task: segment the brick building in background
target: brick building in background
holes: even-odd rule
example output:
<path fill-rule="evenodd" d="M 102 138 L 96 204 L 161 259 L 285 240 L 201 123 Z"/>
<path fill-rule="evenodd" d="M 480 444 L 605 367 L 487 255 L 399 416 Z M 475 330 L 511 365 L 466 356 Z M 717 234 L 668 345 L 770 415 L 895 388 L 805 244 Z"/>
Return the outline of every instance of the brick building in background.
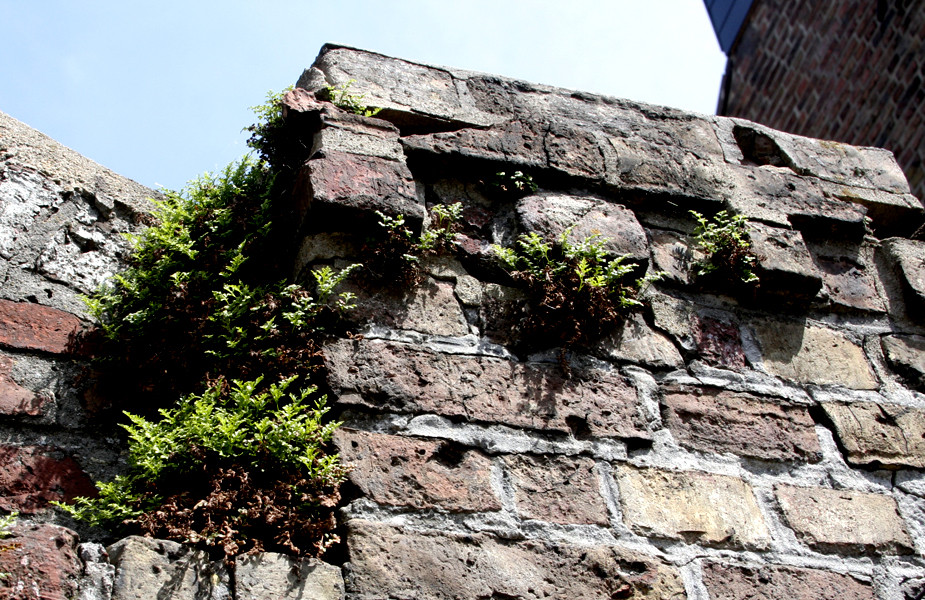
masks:
<path fill-rule="evenodd" d="M 715 31 L 728 60 L 717 109 L 717 115 L 741 117 L 804 136 L 891 149 L 904 170 L 916 197 L 925 198 L 925 35 L 925 0 L 705 0 Z"/>

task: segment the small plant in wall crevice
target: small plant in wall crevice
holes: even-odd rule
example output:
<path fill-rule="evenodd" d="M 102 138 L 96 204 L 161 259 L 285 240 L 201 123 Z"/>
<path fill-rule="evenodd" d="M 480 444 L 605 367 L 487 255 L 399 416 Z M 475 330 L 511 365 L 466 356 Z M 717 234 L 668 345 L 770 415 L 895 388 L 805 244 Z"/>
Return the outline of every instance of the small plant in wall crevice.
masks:
<path fill-rule="evenodd" d="M 365 117 L 374 117 L 383 109 L 378 107 L 368 107 L 363 101 L 366 94 L 355 94 L 350 91 L 351 86 L 357 81 L 352 79 L 337 87 L 329 85 L 321 89 L 318 94 L 321 99 L 329 101 L 339 108 L 348 112 Z"/>
<path fill-rule="evenodd" d="M 263 123 L 253 126 L 251 144 L 267 160 L 243 159 L 218 174 L 202 176 L 181 193 L 169 192 L 154 216 L 157 222 L 136 237 L 128 267 L 86 299 L 100 329 L 97 368 L 102 392 L 124 415 L 121 425 L 128 435 L 129 465 L 122 477 L 97 483 L 99 494 L 61 507 L 75 517 L 121 534 L 142 533 L 201 546 L 232 558 L 240 552 L 267 550 L 319 557 L 333 542 L 338 489 L 347 472 L 327 444 L 338 423 L 330 419 L 314 384 L 323 368 L 319 349 L 324 338 L 345 325 L 341 315 L 352 308 L 354 297 L 336 289 L 359 265 L 336 271 L 329 267 L 315 268 L 308 281 L 293 281 L 290 268 L 294 254 L 288 165 L 290 157 L 275 154 L 286 148 L 278 96 L 271 96 L 272 105 L 258 110 Z"/>
<path fill-rule="evenodd" d="M 495 173 L 490 179 L 483 183 L 486 190 L 498 196 L 513 199 L 524 197 L 537 191 L 538 187 L 532 176 L 519 170 L 515 171 L 504 171 Z"/>
<path fill-rule="evenodd" d="M 528 348 L 560 346 L 563 367 L 565 352 L 574 348 L 586 348 L 613 330 L 630 312 L 643 306 L 639 296 L 644 288 L 662 276 L 658 273 L 639 278 L 634 276 L 638 266 L 630 261 L 630 255 L 612 256 L 604 249 L 608 241 L 599 235 L 593 235 L 578 242 L 568 241 L 572 230 L 567 228 L 554 243 L 547 242 L 536 232 L 521 235 L 512 247 L 492 246 L 497 258 L 515 281 L 526 287 L 530 300 L 528 312 L 519 326 L 522 344 Z"/>
<path fill-rule="evenodd" d="M 218 381 L 201 393 L 183 397 L 174 408 L 162 409 L 156 421 L 126 412 L 130 422 L 122 426 L 128 431 L 129 471 L 110 482 L 98 483 L 99 495 L 95 498 L 79 497 L 73 505 L 57 504 L 74 517 L 94 525 L 105 526 L 122 523 L 126 528 L 159 538 L 176 539 L 221 550 L 228 558 L 243 552 L 276 548 L 298 554 L 320 555 L 337 539 L 330 533 L 334 528 L 333 510 L 339 499 L 338 489 L 347 472 L 337 456 L 323 451 L 340 422 L 325 420 L 324 396 L 316 397 L 316 388 L 309 386 L 295 392 L 289 390 L 294 378 L 265 386 L 260 378 L 252 381 Z"/>
<path fill-rule="evenodd" d="M 410 229 L 402 213 L 393 217 L 376 210 L 380 230 L 384 235 L 378 236 L 367 245 L 366 258 L 367 271 L 376 279 L 386 280 L 408 286 L 420 280 L 419 262 L 421 258 L 431 255 L 454 252 L 457 224 L 462 215 L 462 204 L 458 202 L 453 204 L 437 204 L 430 209 L 430 224 L 418 236 Z"/>
<path fill-rule="evenodd" d="M 712 219 L 708 219 L 692 209 L 691 214 L 699 224 L 694 232 L 694 240 L 698 249 L 706 256 L 692 265 L 692 273 L 696 279 L 724 280 L 734 286 L 753 286 L 758 284 L 759 278 L 755 272 L 758 262 L 758 256 L 753 252 L 748 232 L 748 219 L 742 215 L 731 215 L 725 211 L 718 212 Z"/>

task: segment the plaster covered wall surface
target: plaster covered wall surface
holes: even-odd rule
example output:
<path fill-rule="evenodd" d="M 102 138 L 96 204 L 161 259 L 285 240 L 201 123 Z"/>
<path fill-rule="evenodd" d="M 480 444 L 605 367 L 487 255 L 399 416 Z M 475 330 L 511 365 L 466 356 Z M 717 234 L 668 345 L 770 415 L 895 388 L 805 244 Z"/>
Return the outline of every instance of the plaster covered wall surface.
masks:
<path fill-rule="evenodd" d="M 352 465 L 336 567 L 267 555 L 240 562 L 235 571 L 171 542 L 128 538 L 104 551 L 54 524 L 43 502 L 68 495 L 87 472 L 96 478 L 116 464 L 115 449 L 92 436 L 77 383 L 25 373 L 68 373 L 67 335 L 86 324 L 74 295 L 119 260 L 113 231 L 132 227 L 132 183 L 115 196 L 3 153 L 0 247 L 7 273 L 0 301 L 0 344 L 7 369 L 3 434 L 10 451 L 0 478 L 0 499 L 12 508 L 34 507 L 22 539 L 56 540 L 48 577 L 16 570 L 21 598 L 54 578 L 58 596 L 209 598 L 696 598 L 919 599 L 925 590 L 925 320 L 925 244 L 904 238 L 922 223 L 925 213 L 889 152 L 790 136 L 746 121 L 706 116 L 429 65 L 328 45 L 284 99 L 286 127 L 310 149 L 293 193 L 304 219 L 294 273 L 368 260 L 369 238 L 382 214 L 401 215 L 416 229 L 428 223 L 433 205 L 463 203 L 455 251 L 423 259 L 421 280 L 412 284 L 356 279 L 355 335 L 325 345 L 328 394 L 345 423 L 335 440 L 343 458 Z M 567 371 L 556 347 L 520 344 L 517 326 L 526 309 L 524 295 L 497 265 L 491 244 L 509 244 L 526 231 L 552 239 L 570 226 L 575 235 L 601 234 L 642 268 L 668 273 L 645 293 L 646 306 L 592 348 L 566 356 Z M 732 295 L 691 279 L 693 210 L 711 214 L 723 209 L 749 217 L 761 286 Z M 373 118 L 351 115 L 318 98 L 315 92 L 353 80 L 349 90 L 383 111 Z M 500 171 L 531 174 L 540 188 L 525 196 L 504 196 L 487 183 Z M 47 464 L 64 473 L 59 484 L 23 489 L 21 472 L 45 472 Z"/>

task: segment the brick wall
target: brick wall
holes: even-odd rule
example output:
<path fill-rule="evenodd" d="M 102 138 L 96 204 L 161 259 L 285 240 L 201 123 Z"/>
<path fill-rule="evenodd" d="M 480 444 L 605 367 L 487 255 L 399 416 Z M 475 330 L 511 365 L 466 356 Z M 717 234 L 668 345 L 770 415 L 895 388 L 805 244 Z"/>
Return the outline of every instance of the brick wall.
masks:
<path fill-rule="evenodd" d="M 94 480 L 111 478 L 119 470 L 121 447 L 114 432 L 95 423 L 92 414 L 92 390 L 87 389 L 85 374 L 88 358 L 77 339 L 92 326 L 80 297 L 122 268 L 130 246 L 122 234 L 137 231 L 142 216 L 150 210 L 150 199 L 158 194 L 99 165 L 0 112 L 0 510 L 20 512 L 20 519 L 0 556 L 0 572 L 6 573 L 0 592 L 2 598 L 75 598 L 84 568 L 78 555 L 78 534 L 51 522 L 57 518 L 49 503 L 95 493 Z M 85 527 L 81 533 L 93 535 Z"/>
<path fill-rule="evenodd" d="M 344 490 L 340 545 L 325 563 L 270 554 L 240 558 L 233 566 L 175 542 L 137 538 L 111 540 L 104 532 L 63 528 L 46 503 L 84 492 L 89 480 L 118 471 L 118 446 L 93 428 L 92 397 L 75 377 L 82 358 L 69 354 L 73 330 L 88 326 L 75 293 L 105 273 L 87 265 L 119 265 L 116 230 L 132 227 L 130 193 L 113 196 L 66 183 L 25 160 L 5 163 L 0 180 L 0 241 L 7 284 L 0 295 L 0 434 L 0 508 L 28 512 L 14 531 L 16 550 L 0 553 L 0 597 L 171 598 L 267 599 L 622 598 L 717 600 L 730 598 L 907 599 L 925 594 L 925 285 L 924 242 L 905 238 L 925 214 L 890 152 L 790 135 L 743 120 L 704 116 L 470 72 L 432 67 L 352 49 L 328 45 L 283 101 L 288 131 L 314 145 L 297 179 L 295 197 L 304 218 L 294 272 L 366 261 L 382 210 L 421 227 L 435 204 L 462 203 L 460 230 L 454 251 L 421 260 L 420 279 L 412 284 L 357 276 L 349 282 L 358 299 L 351 335 L 327 341 L 323 350 L 328 401 L 343 424 L 334 442 L 352 470 Z M 667 275 L 645 292 L 646 303 L 600 341 L 565 356 L 541 338 L 522 345 L 516 325 L 528 309 L 523 291 L 496 265 L 491 245 L 511 243 L 522 232 L 555 239 L 571 226 L 572 235 L 604 234 L 610 250 Z M 711 213 L 724 209 L 748 217 L 761 281 L 759 288 L 725 289 L 691 277 L 691 262 L 698 258 L 691 209 Z M 376 118 L 359 117 L 318 100 L 314 91 L 349 81 L 367 104 L 384 108 Z M 533 175 L 539 189 L 525 196 L 504 195 L 488 184 L 497 172 L 518 170 Z M 22 155 L 32 134 L 20 128 L 5 146 Z"/>
<path fill-rule="evenodd" d="M 778 129 L 812 137 L 891 149 L 904 169 L 915 195 L 925 197 L 925 33 L 925 14 L 920 3 L 907 0 L 852 0 L 797 2 L 781 0 L 756 0 L 731 52 L 718 110 L 719 114 L 750 119 Z"/>
<path fill-rule="evenodd" d="M 408 289 L 360 285 L 361 337 L 332 341 L 325 348 L 329 387 L 346 421 L 336 443 L 352 467 L 345 511 L 345 581 L 348 598 L 744 598 L 901 598 L 923 592 L 920 433 L 925 427 L 925 399 L 917 382 L 923 324 L 916 309 L 923 243 L 897 238 L 924 214 L 889 152 L 787 135 L 746 121 L 704 117 L 478 74 L 438 69 L 351 49 L 327 47 L 286 100 L 289 112 L 315 114 L 314 152 L 303 168 L 308 217 L 299 268 L 363 260 L 359 224 L 375 222 L 375 209 L 425 219 L 429 205 L 459 202 L 464 206 L 459 251 L 423 262 L 424 281 Z M 613 250 L 669 274 L 648 292 L 649 308 L 630 316 L 614 334 L 570 358 L 572 375 L 566 376 L 554 350 L 520 347 L 511 327 L 524 312 L 523 295 L 491 267 L 491 243 L 508 243 L 525 231 L 553 239 L 567 227 L 608 236 Z M 692 209 L 714 211 L 723 208 L 749 216 L 762 283 L 756 292 L 739 298 L 704 288 L 690 278 Z M 309 92 L 347 80 L 397 128 L 389 129 L 316 103 Z M 484 184 L 496 171 L 531 172 L 540 190 L 523 198 L 498 198 Z M 339 173 L 362 174 L 345 187 Z"/>

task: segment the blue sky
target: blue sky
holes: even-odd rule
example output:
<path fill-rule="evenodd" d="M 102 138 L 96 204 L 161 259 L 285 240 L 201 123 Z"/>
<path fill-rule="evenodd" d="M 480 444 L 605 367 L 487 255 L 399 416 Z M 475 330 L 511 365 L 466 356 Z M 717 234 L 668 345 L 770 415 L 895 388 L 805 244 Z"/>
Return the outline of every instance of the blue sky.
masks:
<path fill-rule="evenodd" d="M 353 0 L 147 1 L 0 0 L 0 35 L 4 55 L 0 65 L 0 109 L 121 174 L 147 185 L 177 189 L 203 172 L 216 170 L 247 152 L 243 127 L 254 121 L 249 106 L 262 103 L 267 93 L 293 84 L 326 41 L 346 44 L 412 60 L 485 72 L 713 114 L 725 61 L 716 41 L 701 0 L 462 0 L 453 3 L 442 0 Z"/>

